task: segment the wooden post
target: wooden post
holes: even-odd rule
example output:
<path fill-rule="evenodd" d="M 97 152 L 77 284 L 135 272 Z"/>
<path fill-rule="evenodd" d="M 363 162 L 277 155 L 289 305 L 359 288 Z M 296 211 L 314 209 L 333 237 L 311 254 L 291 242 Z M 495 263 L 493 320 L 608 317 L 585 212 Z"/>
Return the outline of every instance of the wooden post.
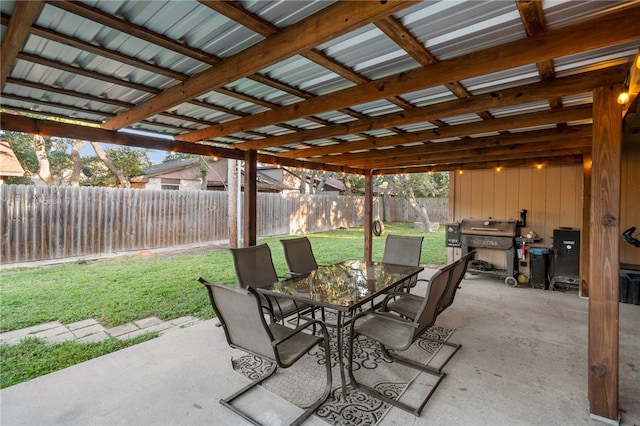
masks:
<path fill-rule="evenodd" d="M 229 243 L 231 248 L 235 248 L 239 247 L 238 228 L 238 180 L 236 172 L 237 164 L 237 160 L 225 159 L 227 163 L 227 192 L 228 214 Z"/>
<path fill-rule="evenodd" d="M 257 241 L 257 154 L 257 150 L 249 150 L 244 152 L 244 166 L 245 170 L 244 181 L 243 225 L 244 233 L 244 247 L 254 246 Z"/>
<path fill-rule="evenodd" d="M 619 230 L 621 167 L 622 108 L 616 101 L 620 88 L 607 87 L 594 90 L 593 102 L 592 193 L 591 202 L 590 239 L 588 345 L 588 376 L 590 416 L 595 419 L 613 424 L 619 424 L 618 390 L 619 356 Z"/>
<path fill-rule="evenodd" d="M 580 246 L 579 275 L 579 295 L 582 297 L 589 297 L 589 285 L 590 279 L 589 275 L 590 261 L 589 255 L 590 245 L 591 190 L 592 168 L 592 157 L 590 153 L 583 155 L 583 174 L 582 197 L 582 211 L 581 242 Z"/>
<path fill-rule="evenodd" d="M 373 175 L 370 169 L 365 172 L 365 180 L 364 187 L 365 191 L 364 222 L 364 257 L 365 261 L 372 261 L 372 235 L 373 213 Z"/>

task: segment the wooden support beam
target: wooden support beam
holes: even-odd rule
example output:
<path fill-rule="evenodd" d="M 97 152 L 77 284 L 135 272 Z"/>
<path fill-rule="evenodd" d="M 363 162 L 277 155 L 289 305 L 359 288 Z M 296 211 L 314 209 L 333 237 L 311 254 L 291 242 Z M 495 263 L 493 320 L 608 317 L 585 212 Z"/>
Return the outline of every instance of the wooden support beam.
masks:
<path fill-rule="evenodd" d="M 387 149 L 373 149 L 365 152 L 349 153 L 338 156 L 315 157 L 313 161 L 329 161 L 334 164 L 342 163 L 351 165 L 356 164 L 364 160 L 385 159 L 447 153 L 462 151 L 491 148 L 508 148 L 515 149 L 521 145 L 534 144 L 544 144 L 555 141 L 557 148 L 562 148 L 565 141 L 588 138 L 591 146 L 592 132 L 591 125 L 577 125 L 558 128 L 502 134 L 498 135 L 435 143 L 429 143 L 413 146 L 399 146 Z"/>
<path fill-rule="evenodd" d="M 0 66 L 0 88 L 3 90 L 16 58 L 23 46 L 30 32 L 31 26 L 35 20 L 41 8 L 41 0 L 34 0 L 32 1 L 20 1 L 15 3 L 15 8 L 6 31 L 3 35 L 3 39 L 0 56 L 2 59 Z"/>
<path fill-rule="evenodd" d="M 415 3 L 410 1 L 395 2 L 338 2 L 302 21 L 284 29 L 279 32 L 208 69 L 166 90 L 161 94 L 130 109 L 109 120 L 103 124 L 104 128 L 113 130 L 122 128 L 214 89 L 221 87 L 228 82 L 254 73 L 278 61 L 314 47 L 318 44 L 390 14 L 397 12 Z"/>
<path fill-rule="evenodd" d="M 123 32 L 180 54 L 212 65 L 218 63 L 222 60 L 206 51 L 191 47 L 186 43 L 179 43 L 163 34 L 157 33 L 141 25 L 138 25 L 132 22 L 83 3 L 75 1 L 52 1 L 48 2 L 53 6 L 64 10 L 115 30 Z"/>
<path fill-rule="evenodd" d="M 372 231 L 373 225 L 373 175 L 371 170 L 367 170 L 364 175 L 365 179 L 364 187 L 365 191 L 364 210 L 364 259 L 368 262 L 372 261 L 372 241 L 373 235 Z"/>
<path fill-rule="evenodd" d="M 524 159 L 505 161 L 483 161 L 480 159 L 474 163 L 453 163 L 421 166 L 374 169 L 373 175 L 388 175 L 408 173 L 420 173 L 450 171 L 463 172 L 467 170 L 473 170 L 494 169 L 499 166 L 503 169 L 510 168 L 523 168 L 527 167 L 536 168 L 539 166 L 546 167 L 556 165 L 581 164 L 582 160 L 582 155 L 570 155 L 566 156 L 543 158 L 542 160 L 536 159 Z"/>
<path fill-rule="evenodd" d="M 631 7 L 572 25 L 545 32 L 534 37 L 515 41 L 443 61 L 401 74 L 387 77 L 311 99 L 217 125 L 181 136 L 191 141 L 215 137 L 252 129 L 267 125 L 291 120 L 370 101 L 384 97 L 395 96 L 453 81 L 459 81 L 476 76 L 547 60 L 554 57 L 570 55 L 583 51 L 636 40 L 640 35 L 640 27 L 636 25 L 640 17 L 640 7 Z"/>
<path fill-rule="evenodd" d="M 640 52 L 636 54 L 630 67 L 628 81 L 628 86 L 629 100 L 623 107 L 623 114 L 626 114 L 629 109 L 632 105 L 637 105 L 638 100 L 637 99 L 640 92 Z"/>
<path fill-rule="evenodd" d="M 592 418 L 615 424 L 619 423 L 618 389 L 619 359 L 619 263 L 621 170 L 622 106 L 617 103 L 617 97 L 620 92 L 620 87 L 607 87 L 594 90 L 594 98 L 592 186 L 590 233 L 590 264 L 588 338 L 588 388 L 590 414 Z"/>
<path fill-rule="evenodd" d="M 244 187 L 243 210 L 243 235 L 244 247 L 255 246 L 257 241 L 257 151 L 246 151 L 244 155 Z"/>
<path fill-rule="evenodd" d="M 125 132 L 110 131 L 96 127 L 83 126 L 54 121 L 34 119 L 23 116 L 0 113 L 0 126 L 3 130 L 42 135 L 107 143 L 111 144 L 161 150 L 172 152 L 181 152 L 199 155 L 223 157 L 224 158 L 243 159 L 245 155 L 242 151 L 202 144 L 196 144 L 160 138 L 149 137 Z"/>
<path fill-rule="evenodd" d="M 522 158 L 546 158 L 555 156 L 574 155 L 591 149 L 592 138 L 578 138 L 560 142 L 556 141 L 523 144 L 514 146 L 490 147 L 456 151 L 426 154 L 417 154 L 409 158 L 404 156 L 398 157 L 389 151 L 387 157 L 379 157 L 368 160 L 355 161 L 351 163 L 347 162 L 353 166 L 367 169 L 371 168 L 377 169 L 400 166 L 414 166 L 458 162 L 464 163 L 469 162 L 475 162 L 480 158 L 486 161 L 515 160 Z"/>
<path fill-rule="evenodd" d="M 239 143 L 237 147 L 241 149 L 262 149 L 294 143 L 305 142 L 337 136 L 399 126 L 432 120 L 447 116 L 462 115 L 484 110 L 494 109 L 536 102 L 547 99 L 553 96 L 567 96 L 591 92 L 594 88 L 623 82 L 628 71 L 628 64 L 623 64 L 588 72 L 581 73 L 548 81 L 519 86 L 426 106 L 379 116 L 371 117 L 339 124 L 333 124 L 318 129 L 308 130 L 303 130 L 279 136 L 273 136 L 258 140 Z M 176 138 L 181 139 L 181 135 Z"/>
<path fill-rule="evenodd" d="M 525 150 L 508 154 L 502 153 L 494 153 L 489 150 L 481 154 L 476 154 L 469 152 L 462 155 L 457 153 L 450 157 L 446 153 L 430 161 L 428 159 L 392 161 L 386 163 L 382 161 L 377 162 L 375 166 L 372 164 L 367 165 L 367 168 L 382 170 L 389 168 L 402 167 L 425 166 L 427 165 L 458 164 L 462 166 L 469 163 L 477 163 L 479 158 L 486 163 L 495 163 L 497 168 L 503 168 L 511 161 L 527 160 L 527 159 L 540 161 L 556 157 L 562 157 L 578 155 L 591 151 L 591 141 L 584 140 L 579 142 L 577 147 L 558 149 L 550 149 L 546 151 L 529 151 Z"/>
<path fill-rule="evenodd" d="M 520 14 L 523 25 L 528 36 L 532 37 L 547 31 L 547 27 L 542 2 L 541 0 L 516 0 L 516 4 Z M 555 77 L 555 73 L 553 60 L 546 60 L 536 64 L 540 77 L 544 80 L 548 80 Z M 550 102 L 552 107 L 560 107 L 562 104 L 560 99 L 556 98 Z"/>
<path fill-rule="evenodd" d="M 585 120 L 591 118 L 592 110 L 591 105 L 580 105 L 564 108 L 517 115 L 434 129 L 400 134 L 369 139 L 347 142 L 340 144 L 329 145 L 296 150 L 279 154 L 279 156 L 293 158 L 309 158 L 314 156 L 385 147 L 420 142 L 424 142 L 471 135 L 479 135 L 484 133 L 506 131 L 521 128 L 553 124 L 563 122 Z"/>

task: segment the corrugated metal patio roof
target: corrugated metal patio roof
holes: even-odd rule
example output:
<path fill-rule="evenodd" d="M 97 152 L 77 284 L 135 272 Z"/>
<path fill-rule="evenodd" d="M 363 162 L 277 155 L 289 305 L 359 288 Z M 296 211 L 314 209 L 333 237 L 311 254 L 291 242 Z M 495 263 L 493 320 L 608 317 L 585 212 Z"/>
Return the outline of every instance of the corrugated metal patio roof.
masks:
<path fill-rule="evenodd" d="M 244 150 L 258 148 L 267 162 L 300 165 L 310 159 L 306 165 L 355 172 L 370 168 L 379 173 L 404 169 L 411 171 L 464 169 L 464 162 L 430 165 L 389 163 L 375 152 L 380 147 L 426 144 L 447 139 L 458 144 L 482 134 L 502 135 L 524 128 L 539 128 L 538 124 L 476 129 L 472 124 L 547 111 L 557 112 L 557 118 L 541 126 L 557 128 L 560 141 L 565 124 L 590 123 L 589 117 L 566 116 L 565 111 L 572 105 L 590 104 L 593 85 L 622 84 L 640 45 L 640 1 L 474 1 L 368 2 L 294 1 L 113 1 L 43 2 L 33 13 L 22 1 L 4 1 L 0 5 L 2 16 L 3 60 L 2 103 L 3 128 L 18 130 L 24 125 L 9 114 L 37 114 L 44 118 L 68 118 L 112 131 L 132 129 L 148 132 L 151 138 L 176 137 L 175 143 L 128 140 L 127 144 L 202 153 L 204 143 L 231 149 L 229 153 L 220 149 L 215 155 L 241 156 Z M 498 102 L 488 108 L 447 109 L 446 104 L 505 90 L 601 70 L 610 70 L 595 82 L 584 83 L 581 89 L 524 102 Z M 575 34 L 608 27 L 607 40 L 574 40 L 563 31 L 575 27 Z M 361 129 L 321 133 L 335 123 L 361 123 L 373 117 L 380 119 Z M 364 166 L 351 165 L 348 152 L 371 151 L 370 161 Z M 530 55 L 532 37 L 550 45 L 548 59 L 542 54 Z M 396 120 L 398 115 L 429 106 L 424 119 Z M 433 137 L 443 128 L 460 128 L 455 137 Z M 403 89 L 388 91 L 389 85 L 404 78 Z M 501 54 L 523 60 L 509 67 Z M 34 23 L 14 21 L 15 14 L 31 17 Z M 15 30 L 24 29 L 24 38 L 16 41 Z M 235 60 L 239 66 L 232 70 L 224 67 Z M 19 43 L 12 53 L 4 45 Z M 288 31 L 286 38 L 277 42 L 278 35 Z M 425 81 L 431 68 L 436 76 Z M 87 133 L 86 140 L 98 137 Z M 552 151 L 543 155 L 553 159 Z"/>

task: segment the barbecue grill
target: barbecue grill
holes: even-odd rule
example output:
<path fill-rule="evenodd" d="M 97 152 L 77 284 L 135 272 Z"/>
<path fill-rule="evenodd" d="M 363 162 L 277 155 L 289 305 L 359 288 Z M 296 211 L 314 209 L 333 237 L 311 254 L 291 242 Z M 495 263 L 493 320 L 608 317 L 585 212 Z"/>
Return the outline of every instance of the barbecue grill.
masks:
<path fill-rule="evenodd" d="M 463 256 L 474 249 L 489 249 L 505 251 L 507 270 L 501 270 L 490 269 L 490 270 L 474 268 L 472 263 L 467 270 L 472 273 L 477 273 L 488 274 L 496 276 L 505 277 L 505 283 L 512 286 L 517 286 L 517 281 L 514 277 L 516 270 L 515 260 L 516 254 L 515 239 L 521 226 L 524 226 L 524 216 L 522 221 L 510 220 L 482 219 L 465 219 L 460 222 L 460 241 Z"/>

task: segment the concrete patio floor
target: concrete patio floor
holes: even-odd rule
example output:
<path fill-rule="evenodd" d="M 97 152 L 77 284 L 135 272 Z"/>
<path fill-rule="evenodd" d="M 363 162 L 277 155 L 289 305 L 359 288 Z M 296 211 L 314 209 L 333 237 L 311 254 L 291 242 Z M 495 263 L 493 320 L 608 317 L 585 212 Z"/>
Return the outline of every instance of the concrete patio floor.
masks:
<path fill-rule="evenodd" d="M 575 292 L 552 292 L 527 288 L 512 288 L 495 279 L 468 275 L 452 306 L 440 316 L 437 324 L 457 329 L 450 340 L 464 345 L 445 368 L 447 375 L 418 418 L 394 407 L 380 425 L 553 425 L 604 424 L 589 418 L 587 394 L 587 324 L 588 300 L 579 298 Z M 0 391 L 0 422 L 3 426 L 24 425 L 238 425 L 247 423 L 219 404 L 218 400 L 241 387 L 247 381 L 231 369 L 230 358 L 244 354 L 227 346 L 222 329 L 215 327 L 217 320 L 209 320 L 111 354 Z M 640 425 L 640 305 L 620 304 L 620 404 L 622 425 Z M 301 410 L 262 389 L 257 389 L 246 398 L 261 422 L 270 425 L 288 424 Z M 312 417 L 304 424 L 323 425 L 322 420 Z M 422 277 L 427 278 L 435 271 L 426 269 Z"/>

